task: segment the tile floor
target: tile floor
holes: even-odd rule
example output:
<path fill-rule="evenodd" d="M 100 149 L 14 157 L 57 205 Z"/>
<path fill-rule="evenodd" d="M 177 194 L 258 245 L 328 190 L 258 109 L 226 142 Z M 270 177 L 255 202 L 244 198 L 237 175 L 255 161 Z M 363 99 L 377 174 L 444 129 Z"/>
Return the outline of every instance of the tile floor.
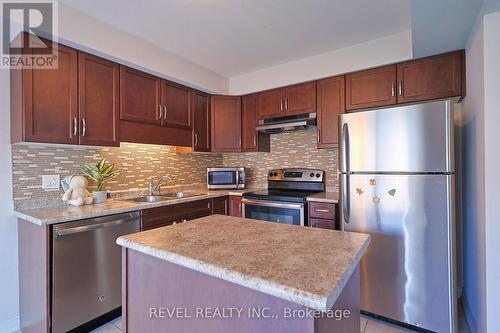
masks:
<path fill-rule="evenodd" d="M 403 328 L 363 316 L 361 318 L 361 333 L 410 333 L 415 331 Z M 121 333 L 122 321 L 121 323 L 121 317 L 110 322 L 91 332 L 92 333 Z M 460 315 L 459 322 L 459 333 L 471 333 L 468 327 L 464 317 Z"/>

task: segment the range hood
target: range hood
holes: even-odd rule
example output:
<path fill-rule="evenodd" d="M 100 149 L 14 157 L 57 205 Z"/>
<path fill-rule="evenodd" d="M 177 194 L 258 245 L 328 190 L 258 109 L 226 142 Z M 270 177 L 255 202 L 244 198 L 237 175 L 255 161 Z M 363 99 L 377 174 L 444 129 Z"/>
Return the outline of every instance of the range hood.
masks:
<path fill-rule="evenodd" d="M 309 113 L 300 115 L 283 117 L 261 120 L 260 119 L 256 129 L 261 132 L 264 132 L 270 134 L 281 133 L 299 130 L 316 130 L 316 113 Z"/>

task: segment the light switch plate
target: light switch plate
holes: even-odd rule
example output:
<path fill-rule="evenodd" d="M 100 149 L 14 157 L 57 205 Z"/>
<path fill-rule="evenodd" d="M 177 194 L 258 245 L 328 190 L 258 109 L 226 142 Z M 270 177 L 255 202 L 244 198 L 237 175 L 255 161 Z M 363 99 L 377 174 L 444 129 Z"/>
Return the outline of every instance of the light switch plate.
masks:
<path fill-rule="evenodd" d="M 42 175 L 42 189 L 58 189 L 60 185 L 60 175 Z"/>

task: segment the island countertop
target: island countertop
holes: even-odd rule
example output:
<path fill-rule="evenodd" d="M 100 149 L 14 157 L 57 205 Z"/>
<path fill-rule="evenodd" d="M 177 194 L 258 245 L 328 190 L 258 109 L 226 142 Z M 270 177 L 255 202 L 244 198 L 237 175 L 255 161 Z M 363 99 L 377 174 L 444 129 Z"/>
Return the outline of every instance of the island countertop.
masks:
<path fill-rule="evenodd" d="M 116 242 L 121 246 L 212 276 L 264 293 L 321 311 L 327 311 L 332 307 L 358 265 L 368 246 L 370 235 L 287 225 L 282 224 L 220 215 L 213 215 L 183 223 L 120 237 Z"/>

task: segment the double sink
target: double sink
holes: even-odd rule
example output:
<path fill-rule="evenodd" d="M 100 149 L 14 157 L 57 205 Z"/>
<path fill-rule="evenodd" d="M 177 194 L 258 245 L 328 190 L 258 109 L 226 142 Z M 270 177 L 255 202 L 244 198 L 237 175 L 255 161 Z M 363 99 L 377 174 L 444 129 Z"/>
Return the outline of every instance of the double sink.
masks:
<path fill-rule="evenodd" d="M 182 198 L 186 198 L 205 195 L 206 193 L 197 192 L 183 191 L 181 192 L 177 192 L 158 195 L 149 195 L 138 197 L 127 199 L 124 200 L 130 201 L 146 203 L 150 203 L 157 202 L 173 200 Z"/>

